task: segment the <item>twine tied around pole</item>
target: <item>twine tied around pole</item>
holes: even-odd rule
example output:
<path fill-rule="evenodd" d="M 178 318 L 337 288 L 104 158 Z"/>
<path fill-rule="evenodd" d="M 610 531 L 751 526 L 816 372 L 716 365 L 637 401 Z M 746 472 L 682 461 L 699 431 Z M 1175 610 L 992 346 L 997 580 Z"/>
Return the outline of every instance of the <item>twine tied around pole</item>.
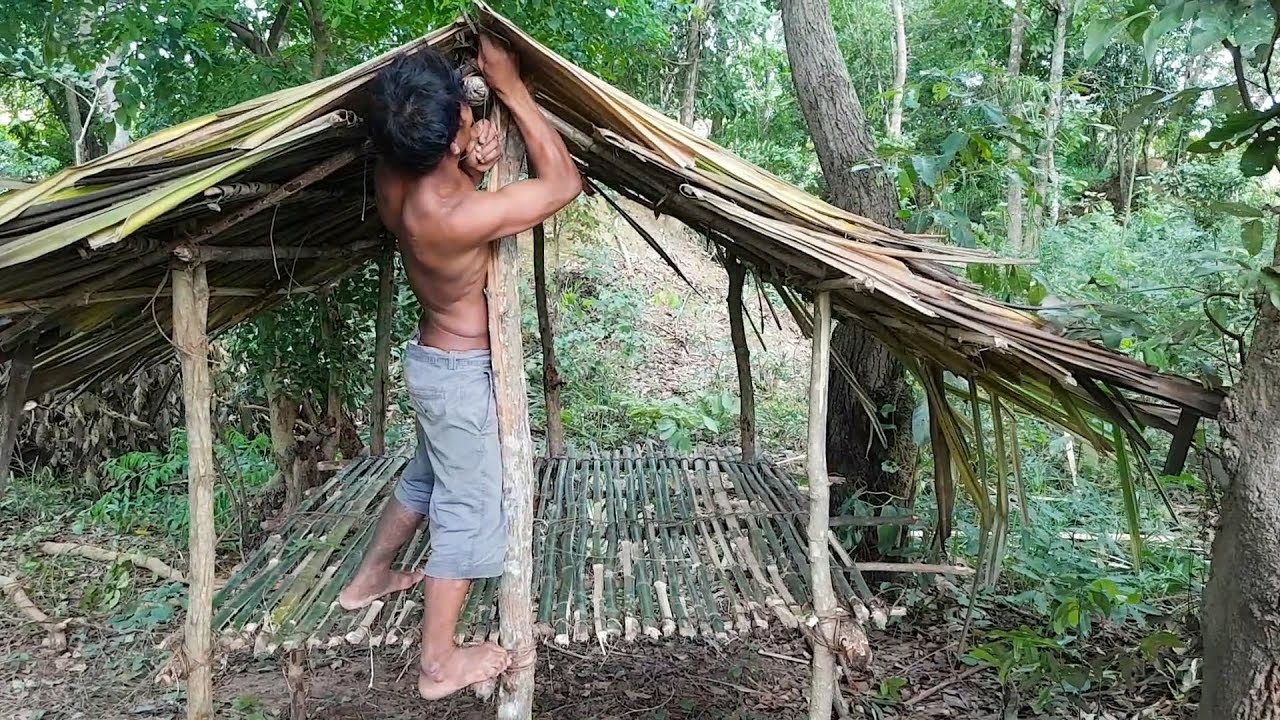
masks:
<path fill-rule="evenodd" d="M 816 646 L 821 646 L 832 652 L 839 664 L 847 670 L 863 670 L 870 664 L 871 652 L 865 632 L 861 624 L 844 609 L 838 609 L 835 613 L 828 615 L 810 615 L 803 624 L 802 630 L 807 639 Z"/>

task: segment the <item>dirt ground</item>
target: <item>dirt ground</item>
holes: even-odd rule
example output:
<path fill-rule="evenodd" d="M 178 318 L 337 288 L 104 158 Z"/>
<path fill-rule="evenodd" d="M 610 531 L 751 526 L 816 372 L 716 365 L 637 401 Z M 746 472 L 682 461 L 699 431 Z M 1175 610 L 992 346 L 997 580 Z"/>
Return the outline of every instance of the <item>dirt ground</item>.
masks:
<path fill-rule="evenodd" d="M 551 720 L 668 720 L 678 718 L 722 718 L 730 720 L 790 719 L 807 717 L 808 668 L 806 647 L 796 639 L 776 636 L 714 645 L 698 640 L 595 648 L 543 646 L 539 654 L 535 717 Z M 871 667 L 842 684 L 853 718 L 944 718 L 996 720 L 1037 717 L 1097 720 L 1139 718 L 1190 719 L 1195 708 L 1177 702 L 1169 688 L 1149 678 L 1128 688 L 1123 683 L 1076 698 L 1073 705 L 1039 714 L 1005 714 L 1002 693 L 992 668 L 971 668 L 955 662 L 956 628 L 903 626 L 871 635 L 876 655 Z M 109 639 L 87 628 L 63 653 L 39 646 L 39 631 L 10 624 L 3 628 L 6 647 L 0 653 L 0 717 L 21 720 L 85 719 L 122 720 L 166 720 L 184 717 L 181 691 L 151 681 L 164 656 L 152 650 L 156 638 Z M 415 658 L 376 650 L 372 652 L 314 653 L 310 656 L 308 717 L 324 720 L 354 720 L 426 718 L 464 720 L 493 717 L 494 703 L 466 695 L 429 705 L 415 696 Z M 218 719 L 253 720 L 287 717 L 289 696 L 282 665 L 275 658 L 221 657 L 217 680 Z"/>

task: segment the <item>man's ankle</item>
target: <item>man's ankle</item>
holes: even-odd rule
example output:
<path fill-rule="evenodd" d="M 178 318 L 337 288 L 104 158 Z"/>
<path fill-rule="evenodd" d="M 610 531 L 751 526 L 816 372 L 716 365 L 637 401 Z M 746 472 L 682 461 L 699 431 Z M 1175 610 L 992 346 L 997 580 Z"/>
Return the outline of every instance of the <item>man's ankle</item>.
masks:
<path fill-rule="evenodd" d="M 423 674 L 434 679 L 436 675 L 442 672 L 443 667 L 456 649 L 456 645 L 450 644 L 439 646 L 423 645 L 420 666 Z"/>

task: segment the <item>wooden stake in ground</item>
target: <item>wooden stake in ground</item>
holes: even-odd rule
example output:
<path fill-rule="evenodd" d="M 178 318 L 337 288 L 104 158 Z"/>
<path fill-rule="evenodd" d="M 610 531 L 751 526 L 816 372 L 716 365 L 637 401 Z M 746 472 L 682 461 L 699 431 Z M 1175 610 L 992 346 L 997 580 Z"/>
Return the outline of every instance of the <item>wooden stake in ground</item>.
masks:
<path fill-rule="evenodd" d="M 10 466 L 21 421 L 22 411 L 26 398 L 26 394 L 33 369 L 34 343 L 26 343 L 17 349 L 12 359 L 3 405 L 0 409 L 0 498 L 4 497 L 10 474 Z"/>
<path fill-rule="evenodd" d="M 379 291 L 375 331 L 375 344 L 374 373 L 372 383 L 373 396 L 371 406 L 370 455 L 377 456 L 385 454 L 386 440 L 386 420 L 388 397 L 387 387 L 390 352 L 391 326 L 394 309 L 394 251 L 390 244 L 379 258 Z"/>
<path fill-rule="evenodd" d="M 213 515 L 213 495 L 214 475 L 211 412 L 212 391 L 207 356 L 208 289 L 205 265 L 179 265 L 172 272 L 174 341 L 181 363 L 189 461 L 188 480 L 190 527 L 190 547 L 188 607 L 185 632 L 185 653 L 188 664 L 187 697 L 187 717 L 191 720 L 213 720 L 212 677 L 212 605 L 216 540 Z"/>
<path fill-rule="evenodd" d="M 809 716 L 811 720 L 825 720 L 831 717 L 835 691 L 835 658 L 832 650 L 823 640 L 830 635 L 824 628 L 835 618 L 838 609 L 830 577 L 830 563 L 827 539 L 829 507 L 829 480 L 826 461 L 826 425 L 830 360 L 831 314 L 830 293 L 822 292 L 816 295 L 812 344 L 807 453 L 807 470 L 809 486 L 808 552 L 811 571 L 811 587 L 818 640 L 814 643 Z"/>
<path fill-rule="evenodd" d="M 747 271 L 746 266 L 732 256 L 728 256 L 726 264 L 729 280 L 728 294 L 727 298 L 731 337 L 734 350 L 738 377 L 740 404 L 740 443 L 743 460 L 750 461 L 756 458 L 756 430 L 754 394 L 750 361 L 750 351 L 744 325 L 743 293 Z"/>
<path fill-rule="evenodd" d="M 561 415 L 560 388 L 561 384 L 554 346 L 554 328 L 550 314 L 546 273 L 545 244 L 545 227 L 540 223 L 533 228 L 535 294 L 540 337 L 543 355 L 543 384 L 546 412 L 547 457 L 563 457 L 565 453 L 565 432 Z"/>
<path fill-rule="evenodd" d="M 506 560 L 498 597 L 501 642 L 512 655 L 512 666 L 502 680 L 497 716 L 501 720 L 527 720 L 532 717 L 536 648 L 533 632 L 532 585 L 533 569 L 533 476 L 532 443 L 529 425 L 526 376 L 523 363 L 518 290 L 518 251 L 515 237 L 507 237 L 496 243 L 489 273 L 488 298 L 489 324 L 503 472 L 503 503 L 508 530 Z M 525 154 L 523 142 L 514 125 L 505 128 L 504 155 L 490 173 L 489 186 L 491 192 L 517 180 Z"/>

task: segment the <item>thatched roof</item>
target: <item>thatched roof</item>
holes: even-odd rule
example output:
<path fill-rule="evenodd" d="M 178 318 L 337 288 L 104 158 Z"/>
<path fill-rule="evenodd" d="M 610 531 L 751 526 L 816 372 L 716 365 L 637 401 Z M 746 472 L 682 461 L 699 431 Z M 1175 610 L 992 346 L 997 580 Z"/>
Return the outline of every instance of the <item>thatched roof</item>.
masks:
<path fill-rule="evenodd" d="M 300 292 L 333 282 L 379 251 L 384 234 L 369 193 L 370 168 L 360 124 L 367 82 L 391 58 L 429 45 L 447 51 L 472 43 L 474 25 L 461 21 L 339 75 L 275 93 L 157 133 L 118 151 L 0 198 L 0 351 L 37 338 L 36 369 L 29 394 L 70 387 L 166 357 L 171 353 L 166 277 L 175 250 L 187 258 L 210 246 L 211 330 L 224 330 Z M 1081 414 L 1132 424 L 1165 424 L 1179 408 L 1201 415 L 1215 415 L 1221 396 L 1185 379 L 1166 376 L 1107 348 L 1063 338 L 1038 317 L 989 299 L 954 271 L 968 262 L 1000 262 L 984 253 L 901 233 L 840 210 L 751 165 L 559 57 L 482 5 L 474 22 L 504 38 L 517 50 L 538 99 L 566 139 L 587 177 L 659 212 L 675 216 L 749 264 L 763 280 L 776 284 L 803 327 L 807 321 L 801 297 L 816 289 L 832 289 L 837 315 L 866 326 L 924 376 L 932 362 L 1034 414 L 1083 431 Z M 217 261 L 234 246 L 252 246 L 251 260 Z"/>

